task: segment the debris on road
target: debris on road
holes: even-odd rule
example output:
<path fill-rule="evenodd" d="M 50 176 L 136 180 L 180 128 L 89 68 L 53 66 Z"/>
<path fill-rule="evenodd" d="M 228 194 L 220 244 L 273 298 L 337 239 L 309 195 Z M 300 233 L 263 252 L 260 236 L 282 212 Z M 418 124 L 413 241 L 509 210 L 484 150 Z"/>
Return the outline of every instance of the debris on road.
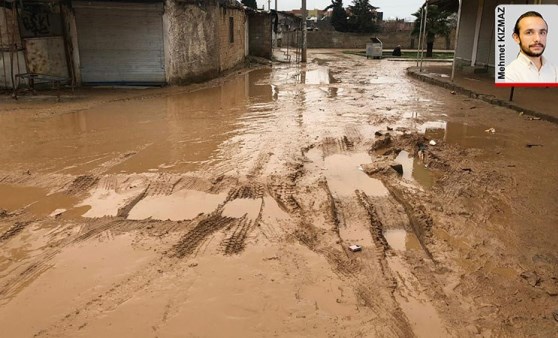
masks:
<path fill-rule="evenodd" d="M 485 132 L 490 133 L 494 133 L 496 132 L 495 128 L 488 128 L 490 129 L 486 129 Z"/>
<path fill-rule="evenodd" d="M 349 249 L 351 252 L 355 252 L 362 251 L 362 247 L 359 245 L 353 244 L 355 245 L 351 245 L 350 244 Z"/>
<path fill-rule="evenodd" d="M 403 168 L 402 164 L 396 163 L 394 163 L 390 165 L 391 168 L 396 171 L 399 175 L 403 175 Z"/>
<path fill-rule="evenodd" d="M 438 143 L 435 142 L 437 141 L 431 140 L 429 141 L 429 145 L 434 146 Z"/>

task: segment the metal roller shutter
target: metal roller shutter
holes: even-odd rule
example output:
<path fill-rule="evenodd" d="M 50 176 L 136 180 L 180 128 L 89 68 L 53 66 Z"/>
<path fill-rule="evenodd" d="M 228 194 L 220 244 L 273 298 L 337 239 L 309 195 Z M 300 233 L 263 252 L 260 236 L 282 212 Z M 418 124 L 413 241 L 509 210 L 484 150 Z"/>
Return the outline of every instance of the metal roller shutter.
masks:
<path fill-rule="evenodd" d="M 108 83 L 147 84 L 160 84 L 165 83 L 163 32 L 162 14 L 163 10 L 162 3 L 117 3 L 95 2 L 74 2 L 73 6 L 75 10 L 80 61 L 81 78 L 83 84 Z"/>

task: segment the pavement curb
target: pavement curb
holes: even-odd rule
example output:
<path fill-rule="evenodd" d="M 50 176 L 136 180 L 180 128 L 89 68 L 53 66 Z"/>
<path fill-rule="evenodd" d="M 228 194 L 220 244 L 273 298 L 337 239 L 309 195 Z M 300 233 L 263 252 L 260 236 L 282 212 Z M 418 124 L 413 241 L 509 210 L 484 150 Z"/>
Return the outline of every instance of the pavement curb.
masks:
<path fill-rule="evenodd" d="M 453 91 L 457 94 L 464 95 L 472 98 L 481 100 L 489 103 L 517 111 L 522 112 L 527 115 L 538 117 L 543 120 L 558 124 L 558 117 L 554 116 L 517 105 L 513 102 L 496 98 L 495 96 L 475 92 L 475 91 L 468 89 L 451 82 L 428 75 L 429 74 L 420 73 L 416 67 L 411 67 L 407 69 L 407 75 L 411 76 L 424 82 L 442 87 Z"/>

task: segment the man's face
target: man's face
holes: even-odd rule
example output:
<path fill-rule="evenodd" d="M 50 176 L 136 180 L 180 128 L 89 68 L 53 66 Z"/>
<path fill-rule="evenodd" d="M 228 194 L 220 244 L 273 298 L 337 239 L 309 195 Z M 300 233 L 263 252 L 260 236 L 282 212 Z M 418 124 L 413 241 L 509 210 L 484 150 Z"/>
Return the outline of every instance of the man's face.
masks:
<path fill-rule="evenodd" d="M 537 57 L 542 55 L 545 49 L 547 33 L 547 27 L 546 23 L 542 18 L 536 17 L 524 17 L 519 23 L 519 36 L 514 33 L 513 37 L 516 43 L 518 43 L 523 53 L 531 57 Z"/>

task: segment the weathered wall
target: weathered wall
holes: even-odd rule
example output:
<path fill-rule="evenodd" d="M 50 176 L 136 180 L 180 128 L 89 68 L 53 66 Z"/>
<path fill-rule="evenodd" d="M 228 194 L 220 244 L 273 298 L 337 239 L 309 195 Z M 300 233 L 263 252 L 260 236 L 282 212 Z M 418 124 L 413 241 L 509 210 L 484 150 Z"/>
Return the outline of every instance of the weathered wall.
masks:
<path fill-rule="evenodd" d="M 250 55 L 260 57 L 271 59 L 272 55 L 272 29 L 271 16 L 266 14 L 255 14 L 249 16 L 249 51 Z"/>
<path fill-rule="evenodd" d="M 307 43 L 308 48 L 335 48 L 358 49 L 364 49 L 369 41 L 371 37 L 377 37 L 382 41 L 384 49 L 392 49 L 398 45 L 405 49 L 412 49 L 417 47 L 417 38 L 411 37 L 410 31 L 403 31 L 387 33 L 369 34 L 345 33 L 334 31 L 307 31 Z M 446 43 L 445 38 L 437 38 L 434 44 L 434 49 L 446 49 Z M 295 41 L 295 32 L 290 32 L 290 41 Z M 453 36 L 450 44 L 450 48 L 454 46 Z M 286 41 L 285 35 L 282 40 Z"/>
<path fill-rule="evenodd" d="M 245 58 L 245 40 L 246 22 L 247 18 L 244 10 L 240 9 L 221 7 L 219 11 L 219 44 L 220 48 L 219 52 L 220 58 L 220 72 L 234 67 L 243 62 Z M 233 21 L 233 42 L 230 41 L 230 17 Z"/>
<path fill-rule="evenodd" d="M 0 7 L 0 84 L 0 88 L 12 88 L 13 74 L 24 73 L 26 72 L 24 55 L 22 51 L 15 51 L 13 54 L 6 50 L 14 46 L 18 49 L 21 49 L 22 43 L 19 33 L 18 27 L 15 21 L 15 12 L 8 8 Z"/>
<path fill-rule="evenodd" d="M 201 81 L 217 77 L 220 71 L 220 60 L 219 37 L 217 33 L 220 29 L 219 24 L 220 16 L 217 1 L 203 1 L 199 7 L 197 3 L 187 3 L 167 0 L 163 19 L 165 36 L 165 57 L 166 79 L 169 84 L 181 84 Z"/>
<path fill-rule="evenodd" d="M 59 36 L 57 37 L 32 38 L 24 39 L 24 41 L 27 57 L 27 63 L 29 72 L 68 78 L 68 70 L 64 48 L 65 49 L 63 37 Z"/>

